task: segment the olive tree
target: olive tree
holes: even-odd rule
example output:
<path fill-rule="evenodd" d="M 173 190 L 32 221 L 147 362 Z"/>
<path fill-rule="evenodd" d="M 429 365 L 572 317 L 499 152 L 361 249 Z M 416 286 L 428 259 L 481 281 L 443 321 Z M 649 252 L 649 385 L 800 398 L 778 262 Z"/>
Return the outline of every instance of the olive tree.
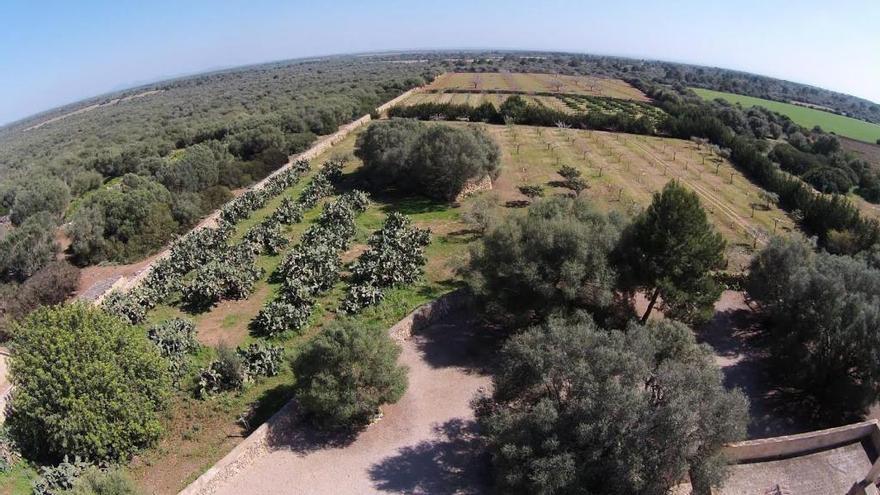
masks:
<path fill-rule="evenodd" d="M 483 302 L 490 316 L 520 324 L 540 319 L 557 310 L 577 308 L 596 310 L 606 308 L 613 302 L 617 276 L 616 270 L 609 262 L 609 255 L 617 244 L 622 226 L 622 219 L 614 215 L 610 216 L 598 212 L 586 200 L 563 197 L 554 197 L 536 202 L 522 214 L 512 214 L 489 229 L 478 244 L 472 248 L 470 261 L 466 271 L 468 282 L 475 295 Z"/>
<path fill-rule="evenodd" d="M 880 364 L 876 358 L 880 350 L 880 305 L 880 271 L 864 260 L 815 252 L 803 239 L 773 239 L 752 261 L 746 288 L 765 319 L 767 340 L 783 383 L 800 391 L 806 403 L 802 410 L 811 412 L 817 422 L 826 425 L 835 425 L 860 418 L 880 395 Z"/>
<path fill-rule="evenodd" d="M 665 494 L 689 475 L 696 489 L 703 491 L 723 481 L 725 463 L 720 450 L 725 443 L 742 439 L 747 421 L 747 403 L 740 391 L 727 392 L 722 385 L 722 377 L 707 348 L 697 345 L 689 328 L 670 321 L 644 326 L 634 324 L 625 332 L 600 330 L 588 317 L 581 315 L 568 321 L 557 318 L 512 337 L 502 349 L 492 395 L 480 394 L 474 403 L 481 432 L 487 442 L 499 492 L 530 494 L 604 493 L 609 494 Z"/>

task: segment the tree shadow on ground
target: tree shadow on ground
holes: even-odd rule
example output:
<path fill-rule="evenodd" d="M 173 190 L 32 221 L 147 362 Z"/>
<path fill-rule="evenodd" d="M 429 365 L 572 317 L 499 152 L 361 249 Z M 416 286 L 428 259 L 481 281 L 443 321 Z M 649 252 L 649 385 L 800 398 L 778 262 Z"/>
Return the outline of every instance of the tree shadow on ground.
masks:
<path fill-rule="evenodd" d="M 426 363 L 435 368 L 452 367 L 461 367 L 465 372 L 483 374 L 491 373 L 493 358 L 503 343 L 504 334 L 482 325 L 474 318 L 470 308 L 465 307 L 452 312 L 435 323 L 414 332 L 413 340 Z"/>
<path fill-rule="evenodd" d="M 747 438 L 763 438 L 798 433 L 810 430 L 816 425 L 806 414 L 804 398 L 794 391 L 781 386 L 779 372 L 767 348 L 767 344 L 761 331 L 762 325 L 758 314 L 746 305 L 736 305 L 727 309 L 716 311 L 713 317 L 697 334 L 698 341 L 709 345 L 717 356 L 716 361 L 722 370 L 724 386 L 729 389 L 739 388 L 748 399 L 750 419 L 747 429 Z"/>
<path fill-rule="evenodd" d="M 388 457 L 370 467 L 369 476 L 378 491 L 395 493 L 444 495 L 461 494 L 476 494 L 488 492 L 489 482 L 489 459 L 476 431 L 476 424 L 472 421 L 465 421 L 461 419 L 453 419 L 435 427 L 433 438 L 415 445 L 399 448 L 396 454 Z"/>
<path fill-rule="evenodd" d="M 301 414 L 295 401 L 290 401 L 273 421 L 269 422 L 266 443 L 268 448 L 275 451 L 284 450 L 303 455 L 330 448 L 343 448 L 354 442 L 361 430 L 324 431 L 317 428 L 311 423 L 305 415 Z"/>

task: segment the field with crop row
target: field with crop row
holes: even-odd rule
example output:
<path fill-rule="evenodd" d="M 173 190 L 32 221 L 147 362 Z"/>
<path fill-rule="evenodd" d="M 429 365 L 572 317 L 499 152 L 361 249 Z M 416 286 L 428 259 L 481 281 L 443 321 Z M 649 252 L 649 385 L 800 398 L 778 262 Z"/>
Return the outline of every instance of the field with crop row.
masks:
<path fill-rule="evenodd" d="M 579 94 L 642 101 L 649 101 L 646 95 L 626 82 L 616 79 L 581 76 L 533 73 L 444 73 L 436 78 L 433 83 L 428 86 L 428 90 L 454 91 L 459 90 L 492 90 L 513 91 L 529 93 L 545 92 Z"/>
<path fill-rule="evenodd" d="M 786 115 L 798 124 L 810 128 L 819 125 L 823 130 L 869 143 L 875 143 L 880 137 L 880 125 L 808 107 L 758 98 L 747 96 L 698 88 L 692 88 L 698 95 L 707 100 L 719 98 L 732 103 L 739 103 L 744 107 L 761 106 L 773 111 Z"/>
<path fill-rule="evenodd" d="M 646 103 L 623 100 L 582 95 L 560 95 L 556 96 L 538 95 L 520 95 L 528 104 L 549 108 L 571 114 L 596 112 L 608 114 L 623 113 L 635 116 L 646 115 L 658 124 L 664 113 L 661 109 Z M 440 93 L 415 93 L 403 101 L 402 105 L 414 105 L 424 103 L 445 103 L 475 106 L 488 102 L 498 108 L 512 95 L 492 93 L 465 93 L 448 91 Z"/>
<path fill-rule="evenodd" d="M 175 493 L 212 465 L 239 442 L 244 428 L 240 418 L 243 411 L 252 410 L 253 421 L 264 420 L 290 399 L 290 384 L 293 379 L 289 366 L 283 366 L 279 375 L 257 382 L 238 394 L 228 394 L 206 401 L 176 396 L 166 426 L 167 433 L 156 446 L 141 453 L 129 467 L 129 473 L 147 493 Z M 389 290 L 382 304 L 366 309 L 355 318 L 364 323 L 389 327 L 417 306 L 431 300 L 455 288 L 453 261 L 463 257 L 474 235 L 459 218 L 459 210 L 449 205 L 417 199 L 395 199 L 392 204 L 373 197 L 370 207 L 356 218 L 357 233 L 351 246 L 340 258 L 346 263 L 351 262 L 365 250 L 368 236 L 380 227 L 389 212 L 398 211 L 412 219 L 415 225 L 432 231 L 431 244 L 425 249 L 428 262 L 424 278 L 414 285 Z M 270 280 L 270 275 L 308 227 L 314 223 L 326 203 L 338 199 L 338 194 L 325 199 L 306 213 L 302 222 L 284 227 L 284 234 L 291 242 L 279 255 L 260 255 L 256 262 L 265 271 L 247 299 L 222 301 L 203 313 L 191 314 L 181 309 L 179 304 L 162 304 L 148 313 L 146 325 L 176 317 L 191 319 L 196 327 L 198 340 L 208 347 L 247 345 L 257 339 L 250 334 L 249 325 L 262 307 L 278 293 L 280 284 Z M 310 324 L 299 334 L 284 335 L 271 339 L 272 344 L 283 346 L 289 356 L 337 315 L 337 310 L 345 295 L 347 283 L 341 280 L 327 293 L 318 298 Z M 285 197 L 296 198 L 321 164 L 333 156 L 351 156 L 356 138 L 353 134 L 312 161 L 312 171 L 296 185 L 283 192 L 235 226 L 233 241 L 240 239 L 246 231 L 270 215 Z M 353 157 L 343 171 L 349 174 L 362 164 Z M 339 185 L 339 193 L 351 188 L 350 180 L 344 175 Z"/>
<path fill-rule="evenodd" d="M 775 205 L 767 205 L 761 195 L 761 189 L 754 185 L 728 162 L 690 141 L 594 131 L 517 126 L 486 126 L 487 130 L 501 146 L 503 167 L 494 189 L 502 203 L 526 200 L 518 191 L 519 186 L 540 185 L 556 192 L 566 191 L 551 184 L 561 179 L 556 172 L 562 164 L 579 168 L 591 187 L 582 193 L 591 199 L 599 208 L 633 214 L 649 203 L 654 192 L 658 191 L 670 180 L 677 179 L 698 194 L 712 221 L 728 241 L 729 269 L 736 270 L 744 268 L 753 249 L 762 245 L 774 230 L 778 232 L 795 229 L 793 222 Z"/>

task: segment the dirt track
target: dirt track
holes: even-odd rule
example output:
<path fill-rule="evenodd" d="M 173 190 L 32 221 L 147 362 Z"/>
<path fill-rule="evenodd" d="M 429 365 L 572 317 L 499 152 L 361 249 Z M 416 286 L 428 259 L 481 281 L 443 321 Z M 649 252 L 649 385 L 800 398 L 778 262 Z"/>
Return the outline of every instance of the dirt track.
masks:
<path fill-rule="evenodd" d="M 272 451 L 260 457 L 214 493 L 231 495 L 254 494 L 359 494 L 370 493 L 461 494 L 484 493 L 486 484 L 487 460 L 475 440 L 473 418 L 469 402 L 479 388 L 490 386 L 490 377 L 480 366 L 485 363 L 490 346 L 481 340 L 480 333 L 470 322 L 451 318 L 447 323 L 431 326 L 404 342 L 400 362 L 409 367 L 409 388 L 400 402 L 383 409 L 384 417 L 352 440 L 321 437 L 302 423 L 272 442 Z"/>

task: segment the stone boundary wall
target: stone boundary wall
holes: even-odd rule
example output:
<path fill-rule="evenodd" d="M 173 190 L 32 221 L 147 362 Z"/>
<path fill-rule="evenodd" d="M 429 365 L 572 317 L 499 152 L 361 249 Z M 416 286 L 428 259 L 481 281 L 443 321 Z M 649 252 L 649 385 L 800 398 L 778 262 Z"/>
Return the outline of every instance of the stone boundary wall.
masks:
<path fill-rule="evenodd" d="M 251 190 L 263 189 L 271 178 L 289 169 L 299 160 L 312 160 L 336 144 L 343 140 L 353 131 L 371 122 L 371 116 L 368 114 L 340 127 L 336 132 L 320 139 L 309 149 L 299 154 L 290 157 L 289 161 L 260 181 L 250 187 Z M 114 289 L 125 291 L 133 289 L 149 274 L 154 264 L 170 255 L 170 246 L 158 253 L 151 262 L 131 277 L 123 277 L 99 294 L 89 298 L 93 304 L 98 305 Z M 375 112 L 382 114 L 390 108 L 415 93 L 422 90 L 425 86 L 420 86 L 409 90 L 378 107 Z M 221 210 L 217 209 L 198 223 L 190 232 L 205 228 L 216 227 L 219 219 Z"/>
<path fill-rule="evenodd" d="M 756 462 L 803 455 L 822 450 L 834 448 L 870 437 L 870 441 L 876 448 L 880 448 L 880 423 L 877 419 L 838 427 L 792 435 L 745 441 L 729 444 L 723 448 L 723 452 L 732 463 L 741 463 Z"/>
<path fill-rule="evenodd" d="M 296 400 L 292 399 L 220 460 L 179 493 L 179 495 L 207 495 L 215 492 L 217 488 L 245 469 L 257 458 L 270 451 L 272 438 L 280 431 L 285 431 L 292 427 L 293 421 L 296 417 L 297 407 Z M 469 297 L 465 290 L 459 289 L 418 307 L 388 330 L 389 336 L 398 341 L 408 340 L 412 334 L 441 320 L 452 312 L 465 307 L 469 304 Z"/>

